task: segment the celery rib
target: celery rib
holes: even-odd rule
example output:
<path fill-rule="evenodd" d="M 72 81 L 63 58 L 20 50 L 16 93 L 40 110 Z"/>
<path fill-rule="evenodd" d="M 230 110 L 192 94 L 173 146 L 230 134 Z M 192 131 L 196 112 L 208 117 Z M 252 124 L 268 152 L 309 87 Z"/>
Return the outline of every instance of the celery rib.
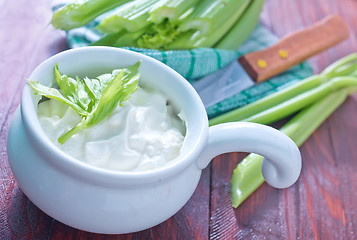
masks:
<path fill-rule="evenodd" d="M 64 6 L 54 12 L 51 20 L 52 24 L 55 28 L 61 29 L 67 31 L 79 27 L 83 26 L 93 20 L 100 15 L 125 3 L 130 0 L 115 0 L 117 1 L 109 0 L 89 0 L 81 1 L 77 1 Z"/>
<path fill-rule="evenodd" d="M 301 81 L 293 85 L 245 106 L 231 111 L 209 120 L 209 124 L 212 125 L 225 122 L 246 120 L 251 117 L 255 115 L 258 117 L 262 118 L 264 109 L 266 114 L 272 114 L 266 109 L 271 109 L 276 106 L 290 99 L 317 87 L 324 83 L 330 81 L 331 77 L 338 76 L 354 76 L 356 69 L 357 54 L 353 53 L 339 60 L 332 64 L 324 70 L 321 74 L 312 76 Z M 296 98 L 295 101 L 290 101 L 291 105 L 300 98 Z M 292 113 L 287 106 L 287 110 Z M 320 91 L 324 91 L 321 88 Z M 300 101 L 304 101 L 301 98 Z M 280 107 L 284 107 L 281 104 Z M 289 114 L 283 114 L 286 116 Z"/>
<path fill-rule="evenodd" d="M 263 7 L 265 0 L 253 0 L 243 14 L 236 22 L 232 28 L 225 35 L 215 46 L 215 48 L 225 49 L 232 50 L 237 50 L 249 36 L 251 34 L 258 23 L 259 19 L 259 15 Z"/>
<path fill-rule="evenodd" d="M 306 108 L 298 114 L 279 130 L 288 136 L 300 147 L 306 140 L 328 117 L 331 114 L 342 104 L 350 93 L 356 90 L 356 88 L 347 87 L 332 93 L 310 106 Z M 234 170 L 231 182 L 231 197 L 232 205 L 236 208 L 261 185 L 264 181 L 261 170 L 261 164 L 263 157 L 257 154 L 252 153 L 242 160 Z"/>
<path fill-rule="evenodd" d="M 243 121 L 254 122 L 264 124 L 269 124 L 278 120 L 286 117 L 309 105 L 313 103 L 332 92 L 345 87 L 352 86 L 357 86 L 357 78 L 351 77 L 336 77 L 328 82 L 324 83 L 319 86 L 315 88 L 305 92 L 282 103 L 275 106 L 250 117 L 240 120 Z"/>
<path fill-rule="evenodd" d="M 227 12 L 226 14 L 231 16 L 226 18 L 220 17 L 219 21 L 215 21 L 215 30 L 211 33 L 207 34 L 207 35 L 197 39 L 193 46 L 194 48 L 199 47 L 210 47 L 215 45 L 234 25 L 239 18 L 244 12 L 248 6 L 250 2 L 250 0 L 245 0 L 247 1 L 240 1 L 238 2 L 242 4 L 238 7 L 232 12 L 231 13 Z"/>
<path fill-rule="evenodd" d="M 149 12 L 157 2 L 157 0 L 141 0 L 137 1 L 133 1 L 121 7 L 109 16 L 103 19 L 101 23 L 97 27 L 98 30 L 102 32 L 107 34 L 111 34 L 116 33 L 124 29 L 130 32 L 138 31 L 144 28 L 150 24 L 148 20 L 149 16 Z"/>
<path fill-rule="evenodd" d="M 119 37 L 113 44 L 112 46 L 117 47 L 138 47 L 138 45 L 137 41 L 148 29 L 148 27 L 145 28 L 135 32 L 128 32 Z"/>
<path fill-rule="evenodd" d="M 250 0 L 236 1 L 233 0 L 229 1 L 220 0 L 222 1 L 217 1 L 210 5 L 206 2 L 202 2 L 195 11 L 180 24 L 177 30 L 184 33 L 174 41 L 168 45 L 167 49 L 188 49 L 200 47 L 210 47 L 216 44 L 229 30 L 244 12 L 250 3 Z"/>
<path fill-rule="evenodd" d="M 52 23 L 55 28 L 60 28 L 64 30 L 68 30 L 85 25 L 100 15 L 110 10 L 114 9 L 113 11 L 101 16 L 101 22 L 95 27 L 100 31 L 107 35 L 92 45 L 100 45 L 121 46 L 115 38 L 117 36 L 122 38 L 124 34 L 124 30 L 128 32 L 137 33 L 131 35 L 136 38 L 129 39 L 130 34 L 126 34 L 126 38 L 125 45 L 129 43 L 142 48 L 152 48 L 164 50 L 181 49 L 189 49 L 201 47 L 212 47 L 226 35 L 230 36 L 229 32 L 233 26 L 238 31 L 237 22 L 243 16 L 253 17 L 257 18 L 259 14 L 259 9 L 255 7 L 255 12 L 251 10 L 247 10 L 249 6 L 255 5 L 253 0 L 206 0 L 202 1 L 196 0 L 189 1 L 185 0 L 119 0 L 114 1 L 110 0 L 85 0 L 72 3 L 60 9 L 53 14 Z M 137 39 L 138 32 L 147 27 L 150 28 Z M 244 36 L 248 35 L 248 31 L 242 26 Z M 250 14 L 243 14 L 246 10 Z M 261 3 L 262 0 L 255 1 Z"/>
<path fill-rule="evenodd" d="M 233 0 L 223 0 L 213 1 L 209 0 L 200 2 L 194 12 L 186 19 L 181 23 L 178 30 L 182 32 L 194 29 L 200 31 L 202 35 L 208 34 L 212 34 L 228 21 L 236 20 L 244 11 L 249 4 L 250 0 L 243 0 L 239 1 Z"/>
<path fill-rule="evenodd" d="M 122 30 L 117 33 L 107 35 L 103 37 L 97 41 L 89 45 L 94 46 L 114 46 L 115 42 L 121 37 L 127 33 L 127 31 L 126 30 Z"/>
<path fill-rule="evenodd" d="M 282 90 L 267 96 L 252 103 L 228 112 L 216 117 L 209 120 L 209 125 L 214 125 L 220 123 L 234 121 L 240 121 L 248 117 L 252 116 L 272 107 L 308 90 L 314 88 L 322 83 L 325 80 L 318 75 L 314 75 L 295 84 Z"/>
<path fill-rule="evenodd" d="M 158 24 L 162 22 L 166 19 L 167 19 L 171 22 L 175 22 L 177 21 L 183 16 L 187 17 L 192 12 L 194 8 L 194 5 L 199 1 L 197 0 L 189 0 L 191 1 L 183 0 L 167 0 L 163 1 L 160 1 L 150 12 L 150 14 L 149 21 Z"/>
<path fill-rule="evenodd" d="M 342 104 L 349 94 L 357 91 L 357 83 L 356 68 L 357 54 L 353 53 L 337 61 L 329 66 L 319 75 L 312 76 L 297 86 L 300 92 L 302 83 L 304 87 L 309 87 L 313 88 L 295 96 L 294 86 L 284 90 L 282 95 L 276 94 L 272 97 L 263 98 L 258 105 L 250 104 L 254 107 L 245 108 L 248 110 L 243 111 L 244 116 L 240 120 L 245 121 L 265 123 L 266 124 L 282 118 L 298 110 L 303 109 L 279 130 L 288 136 L 300 147 L 306 140 L 322 123 L 330 114 Z M 237 207 L 253 192 L 261 185 L 264 181 L 261 171 L 262 156 L 252 153 L 239 163 L 233 173 L 231 184 L 231 198 L 233 207 Z M 261 110 L 264 105 L 264 99 L 267 99 L 267 106 L 266 110 Z M 288 99 L 289 93 L 294 94 Z M 322 85 L 315 85 L 322 81 Z M 280 100 L 281 104 L 275 104 Z M 252 116 L 248 117 L 251 112 Z"/>
<path fill-rule="evenodd" d="M 352 53 L 338 60 L 331 64 L 320 73 L 328 78 L 332 78 L 338 76 L 345 76 L 349 75 L 354 72 L 357 68 L 355 64 L 357 63 L 357 53 Z"/>

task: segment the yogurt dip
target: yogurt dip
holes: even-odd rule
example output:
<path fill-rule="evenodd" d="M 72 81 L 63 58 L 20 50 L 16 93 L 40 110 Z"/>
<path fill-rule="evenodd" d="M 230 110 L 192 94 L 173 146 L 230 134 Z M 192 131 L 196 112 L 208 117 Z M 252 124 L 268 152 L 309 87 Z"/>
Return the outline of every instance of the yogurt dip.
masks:
<path fill-rule="evenodd" d="M 48 137 L 52 141 L 62 150 L 75 158 L 94 166 L 119 171 L 141 171 L 159 168 L 172 161 L 179 156 L 186 132 L 184 121 L 175 111 L 173 107 L 165 96 L 156 90 L 139 87 L 122 106 L 118 106 L 110 116 L 95 126 L 83 130 L 74 135 L 63 144 L 58 143 L 57 139 L 64 133 L 71 129 L 76 124 L 81 121 L 81 116 L 71 108 L 64 104 L 52 99 L 39 103 L 38 108 L 38 116 L 41 126 Z"/>

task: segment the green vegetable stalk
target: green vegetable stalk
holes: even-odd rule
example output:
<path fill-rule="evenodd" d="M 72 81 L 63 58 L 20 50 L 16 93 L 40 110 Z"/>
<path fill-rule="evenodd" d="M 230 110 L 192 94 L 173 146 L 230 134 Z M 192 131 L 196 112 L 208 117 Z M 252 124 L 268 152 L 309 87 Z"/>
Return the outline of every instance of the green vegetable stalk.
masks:
<path fill-rule="evenodd" d="M 157 49 L 161 49 L 163 48 L 175 40 L 176 38 L 180 33 L 177 31 L 176 24 L 171 22 L 166 19 L 164 21 L 159 24 L 151 25 L 151 27 L 137 39 L 137 45 L 142 48 Z"/>
<path fill-rule="evenodd" d="M 116 7 L 119 7 L 105 16 L 96 28 L 105 34 L 102 39 L 91 45 L 100 45 L 122 47 L 132 47 L 151 48 L 163 50 L 176 49 L 189 49 L 201 47 L 215 47 L 235 50 L 249 35 L 257 23 L 264 0 L 206 0 L 202 1 L 196 0 L 189 1 L 185 0 L 118 0 L 114 1 L 102 0 L 83 0 L 69 4 L 54 12 L 52 20 L 53 27 L 68 30 L 82 26 L 104 13 Z M 124 35 L 124 39 L 118 40 Z"/>
<path fill-rule="evenodd" d="M 303 80 L 298 83 L 284 89 L 245 106 L 231 111 L 209 120 L 210 125 L 214 125 L 220 123 L 235 121 L 249 121 L 267 124 L 276 121 L 293 113 L 314 102 L 324 96 L 337 89 L 353 83 L 354 79 L 350 80 L 348 76 L 357 76 L 357 53 L 353 53 L 335 62 L 325 69 L 321 74 L 315 75 Z M 339 76 L 340 78 L 332 79 Z"/>
<path fill-rule="evenodd" d="M 180 24 L 178 28 L 179 31 L 185 33 L 181 35 L 166 48 L 170 49 L 180 49 L 184 48 L 188 49 L 200 47 L 210 47 L 215 45 L 236 23 L 247 8 L 249 6 L 250 0 L 245 0 L 239 1 L 233 0 L 227 1 L 221 0 L 223 1 L 215 1 L 214 4 L 207 4 L 206 2 L 202 2 L 195 11 Z"/>
<path fill-rule="evenodd" d="M 91 46 L 114 46 L 114 45 L 118 40 L 118 39 L 127 34 L 127 32 L 126 30 L 122 30 L 122 31 L 113 34 L 109 34 L 103 37 L 97 41 L 91 44 Z"/>
<path fill-rule="evenodd" d="M 108 34 L 112 34 L 116 33 L 125 29 L 130 32 L 135 32 L 140 30 L 152 23 L 146 20 L 150 17 L 149 13 L 154 6 L 157 2 L 157 0 L 141 0 L 137 1 L 133 1 L 117 9 L 114 13 L 107 17 L 103 19 L 101 23 L 97 27 L 97 29 L 104 33 Z"/>
<path fill-rule="evenodd" d="M 95 18 L 104 13 L 131 0 L 78 0 L 63 7 L 57 10 L 53 14 L 52 21 L 52 25 L 57 28 L 67 31 L 84 25 L 95 19 Z"/>
<path fill-rule="evenodd" d="M 214 32 L 222 28 L 222 26 L 227 25 L 227 21 L 233 24 L 245 10 L 249 4 L 251 0 L 243 0 L 239 1 L 233 0 L 219 0 L 213 1 L 209 0 L 207 1 L 200 1 L 195 10 L 185 19 L 181 22 L 178 28 L 179 32 L 185 32 L 193 29 L 198 31 L 204 35 L 210 35 Z"/>
<path fill-rule="evenodd" d="M 265 124 L 269 124 L 288 116 L 315 102 L 331 93 L 336 90 L 350 86 L 357 86 L 357 78 L 351 77 L 337 77 L 332 79 L 328 82 L 324 83 L 319 86 L 315 88 L 305 92 L 297 96 L 262 112 L 242 120 L 243 121 L 253 122 Z"/>
<path fill-rule="evenodd" d="M 122 47 L 129 46 L 147 48 L 154 48 L 158 49 L 162 48 L 174 40 L 179 33 L 177 29 L 177 25 L 180 17 L 180 21 L 189 15 L 188 9 L 194 10 L 193 6 L 198 0 L 190 1 L 186 1 L 182 0 L 178 1 L 168 0 L 142 0 L 140 1 L 134 1 L 120 8 L 115 12 L 104 19 L 96 28 L 106 34 L 114 34 L 123 30 L 124 29 L 132 33 L 126 34 L 124 41 L 119 39 L 111 46 Z M 97 42 L 95 45 L 99 45 Z"/>
<path fill-rule="evenodd" d="M 357 89 L 356 87 L 347 87 L 332 93 L 304 109 L 279 130 L 288 136 L 300 147 L 304 142 L 325 120 L 332 113 L 341 105 L 349 94 L 355 92 Z M 233 207 L 237 208 L 241 203 L 261 185 L 264 181 L 261 170 L 261 164 L 263 157 L 256 154 L 249 154 L 246 158 L 241 161 L 235 169 L 231 181 L 231 199 Z"/>
<path fill-rule="evenodd" d="M 167 19 L 171 22 L 175 22 L 181 19 L 181 20 L 188 16 L 193 11 L 198 0 L 189 0 L 191 1 L 183 0 L 160 0 L 156 5 L 150 12 L 150 14 L 149 21 L 155 23 L 155 24 L 159 24 L 165 20 L 166 19 Z"/>
<path fill-rule="evenodd" d="M 110 44 L 117 47 L 124 47 L 131 46 L 143 48 L 151 48 L 164 50 L 175 49 L 189 49 L 201 47 L 213 47 L 220 41 L 222 41 L 218 47 L 235 50 L 248 36 L 253 30 L 257 23 L 264 0 L 253 1 L 251 0 L 223 0 L 213 1 L 209 0 L 201 1 L 195 0 L 191 1 L 181 0 L 137 0 L 129 3 L 119 8 L 113 13 L 102 20 L 97 29 L 110 36 L 108 37 L 104 36 L 105 40 L 94 43 L 94 45 L 106 45 Z M 126 36 L 126 41 L 111 41 L 115 34 L 124 31 L 133 32 Z M 142 29 L 147 29 L 143 34 Z"/>
<path fill-rule="evenodd" d="M 148 27 L 146 27 L 142 29 L 135 32 L 126 32 L 119 37 L 118 37 L 114 43 L 112 43 L 112 46 L 117 47 L 123 47 L 127 46 L 138 47 L 138 41 L 137 41 L 142 35 L 143 34 L 148 31 Z"/>
<path fill-rule="evenodd" d="M 262 10 L 265 0 L 253 0 L 249 5 L 241 17 L 237 20 L 235 24 L 214 47 L 221 49 L 234 49 L 232 50 L 238 49 L 249 36 L 251 34 L 258 23 L 261 10 Z"/>
<path fill-rule="evenodd" d="M 240 121 L 257 122 L 267 124 L 285 117 L 299 110 L 302 110 L 284 126 L 280 130 L 288 136 L 299 146 L 312 134 L 329 115 L 343 103 L 347 96 L 357 90 L 357 54 L 353 53 L 335 62 L 325 69 L 321 74 L 310 77 L 297 84 L 262 99 L 237 110 L 227 118 L 222 118 L 218 121 L 209 123 L 215 124 L 233 119 Z M 261 170 L 261 162 L 263 157 L 256 154 L 250 154 L 240 163 L 234 171 L 231 182 L 231 194 L 233 207 L 236 207 L 264 182 Z"/>
<path fill-rule="evenodd" d="M 55 67 L 54 72 L 56 81 L 59 86 L 60 90 L 45 86 L 36 81 L 28 81 L 29 86 L 34 90 L 34 94 L 40 95 L 57 100 L 71 107 L 82 117 L 82 121 L 58 138 L 58 142 L 62 144 L 66 142 L 69 138 L 79 131 L 97 124 L 111 114 L 118 105 L 122 105 L 138 87 L 138 82 L 139 78 L 138 69 L 140 65 L 140 61 L 135 64 L 123 69 L 118 69 L 113 71 L 112 74 L 103 74 L 94 79 L 87 78 L 87 77 L 82 80 L 77 77 L 75 79 L 59 72 L 57 64 Z"/>

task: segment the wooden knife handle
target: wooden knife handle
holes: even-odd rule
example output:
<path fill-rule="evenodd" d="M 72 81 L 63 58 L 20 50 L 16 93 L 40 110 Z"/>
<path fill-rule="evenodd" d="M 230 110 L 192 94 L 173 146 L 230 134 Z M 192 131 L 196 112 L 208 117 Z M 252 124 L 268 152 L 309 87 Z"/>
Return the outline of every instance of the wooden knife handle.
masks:
<path fill-rule="evenodd" d="M 347 25 L 341 17 L 337 15 L 332 15 L 325 18 L 308 28 L 298 31 L 286 36 L 274 45 L 266 49 L 259 51 L 245 54 L 238 60 L 255 82 L 261 82 L 288 69 L 293 66 L 298 64 L 310 57 L 346 39 L 349 35 L 349 30 Z"/>

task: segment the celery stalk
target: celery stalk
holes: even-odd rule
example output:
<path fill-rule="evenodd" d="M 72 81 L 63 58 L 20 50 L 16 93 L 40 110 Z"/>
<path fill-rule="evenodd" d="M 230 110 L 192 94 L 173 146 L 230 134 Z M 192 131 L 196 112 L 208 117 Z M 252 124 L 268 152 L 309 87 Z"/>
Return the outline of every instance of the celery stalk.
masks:
<path fill-rule="evenodd" d="M 209 120 L 209 125 L 214 125 L 220 123 L 234 121 L 240 121 L 246 119 L 259 113 L 282 103 L 309 90 L 309 89 L 313 89 L 325 82 L 329 81 L 332 77 L 337 76 L 353 76 L 353 72 L 357 70 L 356 64 L 357 58 L 357 54 L 353 53 L 339 60 L 332 64 L 324 70 L 321 74 L 312 76 L 301 81 L 293 85 L 245 106 L 231 111 Z"/>
<path fill-rule="evenodd" d="M 148 20 L 149 16 L 149 12 L 157 2 L 157 0 L 137 0 L 129 3 L 117 9 L 114 13 L 107 17 L 103 19 L 101 23 L 97 27 L 97 29 L 102 32 L 108 34 L 112 34 L 120 31 L 124 29 L 130 32 L 134 32 L 142 29 L 150 24 Z"/>
<path fill-rule="evenodd" d="M 135 32 L 128 32 L 119 37 L 113 44 L 112 46 L 117 47 L 138 47 L 137 40 L 140 36 L 142 36 L 147 30 L 148 32 L 148 27 L 144 28 Z"/>
<path fill-rule="evenodd" d="M 202 35 L 209 34 L 217 34 L 213 31 L 216 31 L 224 25 L 227 25 L 227 20 L 234 23 L 247 7 L 250 1 L 251 0 L 239 0 L 241 1 L 233 0 L 208 0 L 206 1 L 201 1 L 198 5 L 196 9 L 184 20 L 180 23 L 179 27 L 179 31 L 184 32 L 193 29 L 198 30 Z"/>
<path fill-rule="evenodd" d="M 283 126 L 280 130 L 281 131 L 293 139 L 297 146 L 301 146 L 309 137 L 322 123 L 330 114 L 342 104 L 349 95 L 355 93 L 357 89 L 357 87 L 352 86 L 352 87 L 347 86 L 334 92 L 323 98 L 325 101 L 321 100 L 314 104 L 310 107 L 302 111 L 301 114 L 297 114 L 293 119 L 295 120 L 289 122 Z M 311 117 L 309 114 L 304 114 L 304 112 L 308 112 L 311 113 Z M 300 122 L 304 123 L 303 127 L 299 124 Z M 313 110 L 315 113 L 313 114 Z M 318 117 L 315 116 L 318 115 Z"/>
<path fill-rule="evenodd" d="M 52 25 L 56 28 L 61 29 L 67 31 L 71 29 L 79 27 L 84 25 L 95 19 L 95 18 L 104 13 L 129 1 L 129 0 L 79 0 L 69 4 L 57 10 L 53 13 L 52 20 Z"/>
<path fill-rule="evenodd" d="M 123 30 L 117 33 L 107 35 L 103 37 L 97 41 L 91 44 L 91 46 L 114 46 L 115 42 L 122 36 L 128 32 L 125 30 Z"/>
<path fill-rule="evenodd" d="M 239 121 L 246 118 L 254 115 L 281 103 L 310 89 L 314 88 L 322 83 L 325 80 L 318 75 L 314 75 L 299 82 L 291 86 L 272 94 L 265 97 L 254 102 L 239 108 L 233 110 L 216 117 L 209 120 L 209 125 L 214 125 L 220 123 L 234 121 Z"/>
<path fill-rule="evenodd" d="M 162 22 L 166 19 L 167 19 L 172 22 L 179 20 L 183 15 L 189 11 L 190 13 L 193 11 L 194 5 L 199 1 L 197 0 L 189 0 L 191 1 L 183 0 L 166 0 L 164 1 L 160 1 L 150 12 L 150 14 L 149 21 L 158 24 Z M 189 14 L 184 15 L 188 17 Z"/>
<path fill-rule="evenodd" d="M 196 48 L 193 46 L 197 45 L 196 42 L 199 38 L 200 34 L 200 32 L 195 30 L 189 30 L 189 31 L 182 33 L 175 39 L 171 42 L 167 44 L 167 45 L 163 47 L 166 50 L 176 50 L 189 49 Z"/>
<path fill-rule="evenodd" d="M 221 40 L 224 35 L 227 34 L 234 25 L 245 11 L 249 5 L 251 1 L 250 0 L 242 1 L 244 0 L 240 1 L 237 1 L 242 4 L 235 10 L 231 13 L 227 12 L 226 15 L 230 14 L 230 17 L 225 19 L 221 17 L 220 19 L 215 21 L 215 29 L 213 33 L 209 34 L 198 39 L 194 45 L 194 47 L 210 47 L 215 45 L 220 40 Z"/>
<path fill-rule="evenodd" d="M 249 196 L 265 181 L 262 174 L 261 169 L 261 165 L 263 157 L 257 154 L 251 153 L 245 158 L 240 162 L 234 170 L 231 180 L 231 197 L 232 207 L 236 208 Z"/>
<path fill-rule="evenodd" d="M 325 120 L 333 112 L 344 102 L 348 95 L 357 89 L 354 87 L 347 87 L 332 93 L 318 101 L 312 105 L 304 109 L 279 130 L 288 136 L 300 147 L 305 141 Z M 264 182 L 264 179 L 261 172 L 261 164 L 263 157 L 256 154 L 250 154 L 243 160 L 238 165 L 235 169 L 231 181 L 231 199 L 233 207 L 237 208 L 240 204 Z"/>
<path fill-rule="evenodd" d="M 138 39 L 137 44 L 140 48 L 159 49 L 164 49 L 166 45 L 167 45 L 173 41 L 179 34 L 179 33 L 176 29 L 176 24 L 171 22 L 167 19 L 164 20 L 164 21 L 159 24 L 155 24 L 151 25 L 151 28 L 146 32 Z"/>
<path fill-rule="evenodd" d="M 357 62 L 357 53 L 352 53 L 338 60 L 331 64 L 327 67 L 321 72 L 322 75 L 328 77 L 326 78 L 331 78 L 339 76 L 345 76 L 349 75 L 354 72 L 357 68 L 356 64 Z"/>
<path fill-rule="evenodd" d="M 229 31 L 215 46 L 215 48 L 225 49 L 232 50 L 237 50 L 249 36 L 251 34 L 258 23 L 260 13 L 264 4 L 265 0 L 253 0 L 249 5 L 243 15 L 238 19 L 234 25 Z"/>
<path fill-rule="evenodd" d="M 202 2 L 198 7 L 197 12 L 196 10 L 179 25 L 178 30 L 185 33 L 181 35 L 166 48 L 170 49 L 188 49 L 200 47 L 210 47 L 217 43 L 230 29 L 244 12 L 250 3 L 250 0 L 234 1 L 236 0 L 228 1 L 221 0 L 213 3 Z"/>
<path fill-rule="evenodd" d="M 336 77 L 328 82 L 324 83 L 317 87 L 301 94 L 277 105 L 264 111 L 242 120 L 240 121 L 257 122 L 255 123 L 268 124 L 274 122 L 290 115 L 315 102 L 333 92 L 339 89 L 350 86 L 357 86 L 357 78 L 345 76 L 346 77 Z"/>
<path fill-rule="evenodd" d="M 245 121 L 258 122 L 273 112 L 274 117 L 279 119 L 285 116 L 285 111 L 290 111 L 290 107 L 294 108 L 294 106 L 302 104 L 307 106 L 285 125 L 280 130 L 288 136 L 299 146 L 310 136 L 329 115 L 343 103 L 347 96 L 357 90 L 357 75 L 356 68 L 357 54 L 353 53 L 337 61 L 329 66 L 319 75 L 308 78 L 304 87 L 311 85 L 313 89 L 297 96 L 293 95 L 291 99 L 286 101 L 286 97 L 288 97 L 288 93 L 295 94 L 293 86 L 284 92 L 283 96 L 277 94 L 272 98 L 267 98 L 267 105 L 272 108 L 257 114 L 257 112 L 262 111 L 262 106 L 264 106 L 264 101 L 242 113 L 246 115 L 241 120 Z M 264 182 L 261 172 L 261 166 L 262 156 L 255 154 L 250 154 L 240 163 L 234 171 L 231 182 L 231 188 L 232 206 L 237 207 L 256 189 Z M 281 99 L 281 106 L 286 106 L 282 113 L 273 108 L 282 110 L 285 107 L 271 106 L 276 104 Z M 321 79 L 323 83 L 319 87 L 314 87 Z M 249 117 L 249 111 L 254 112 L 253 117 Z M 265 119 L 264 121 L 274 121 Z M 260 115 L 262 118 L 255 117 Z M 306 101 L 311 103 L 306 104 Z M 330 92 L 330 94 L 326 96 Z"/>
<path fill-rule="evenodd" d="M 227 12 L 226 14 L 231 16 L 229 18 L 225 18 L 221 17 L 220 19 L 215 21 L 215 27 L 214 25 L 215 30 L 213 32 L 206 35 L 196 40 L 193 46 L 194 48 L 199 47 L 210 47 L 215 45 L 218 41 L 222 39 L 222 35 L 223 36 L 229 32 L 232 27 L 236 23 L 239 18 L 244 12 L 248 6 L 250 2 L 250 0 L 245 0 L 247 1 L 237 1 L 242 4 L 235 10 L 231 13 Z"/>

